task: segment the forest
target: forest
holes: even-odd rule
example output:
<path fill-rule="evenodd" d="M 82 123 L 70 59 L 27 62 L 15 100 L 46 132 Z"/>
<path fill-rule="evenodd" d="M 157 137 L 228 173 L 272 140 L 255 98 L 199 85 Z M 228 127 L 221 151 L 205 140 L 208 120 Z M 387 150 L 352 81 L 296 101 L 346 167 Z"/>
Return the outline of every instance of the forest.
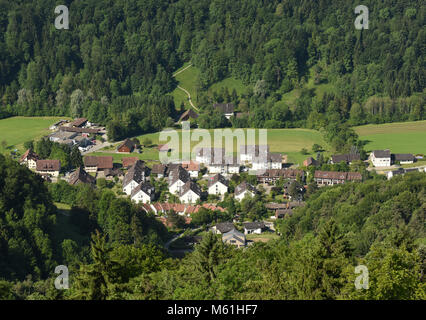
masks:
<path fill-rule="evenodd" d="M 257 242 L 243 250 L 222 243 L 221 238 L 207 232 L 193 252 L 181 259 L 173 258 L 164 248 L 164 243 L 170 236 L 168 230 L 151 215 L 146 213 L 126 199 L 119 198 L 106 188 L 91 189 L 87 186 L 71 186 L 64 182 L 47 185 L 40 177 L 13 161 L 0 155 L 0 299 L 87 299 L 104 300 L 127 299 L 377 299 L 426 299 L 426 283 L 424 278 L 426 267 L 425 225 L 426 213 L 426 176 L 421 173 L 411 173 L 388 180 L 374 178 L 361 183 L 352 183 L 319 189 L 310 193 L 306 200 L 306 206 L 298 208 L 292 216 L 278 221 L 276 227 L 282 236 L 266 243 Z M 229 199 L 219 204 L 231 211 L 247 211 L 248 216 L 262 211 L 263 202 L 261 198 L 237 206 Z M 70 271 L 70 290 L 56 290 L 53 284 L 55 278 L 54 267 L 60 264 L 66 264 Z M 356 290 L 354 268 L 358 265 L 366 265 L 369 271 L 369 290 Z M 61 226 L 65 214 L 55 208 L 54 203 L 69 204 L 67 228 L 72 228 L 78 235 L 74 240 L 69 238 Z M 199 224 L 207 223 L 199 216 Z"/>
<path fill-rule="evenodd" d="M 153 131 L 172 125 L 180 110 L 169 93 L 178 85 L 171 74 L 189 60 L 201 71 L 197 81 L 197 96 L 203 115 L 199 125 L 207 128 L 230 125 L 210 108 L 214 102 L 235 102 L 238 111 L 249 115 L 232 121 L 234 127 L 297 127 L 320 128 L 333 117 L 352 125 L 385 122 L 426 119 L 424 98 L 425 76 L 425 5 L 418 1 L 387 0 L 378 2 L 369 0 L 362 3 L 369 8 L 369 29 L 355 30 L 354 1 L 267 0 L 263 1 L 186 0 L 118 1 L 107 0 L 65 1 L 70 13 L 70 30 L 57 30 L 54 26 L 56 1 L 48 0 L 11 2 L 0 0 L 0 116 L 19 115 L 33 116 L 54 115 L 83 116 L 108 126 L 113 140 Z M 229 77 L 239 79 L 248 87 L 247 92 L 239 94 L 222 90 L 218 93 L 209 93 L 208 86 Z M 326 85 L 335 89 L 320 96 L 306 85 L 311 78 L 315 85 Z M 299 89 L 300 95 L 290 103 L 283 96 Z"/>

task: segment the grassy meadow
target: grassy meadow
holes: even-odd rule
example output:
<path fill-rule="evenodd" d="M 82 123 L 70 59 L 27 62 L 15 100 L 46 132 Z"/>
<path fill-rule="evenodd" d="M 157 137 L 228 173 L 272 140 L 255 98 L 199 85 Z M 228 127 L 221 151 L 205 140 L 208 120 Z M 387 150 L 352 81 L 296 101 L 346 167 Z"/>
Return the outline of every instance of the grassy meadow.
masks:
<path fill-rule="evenodd" d="M 62 119 L 70 119 L 66 117 L 13 117 L 0 120 L 0 143 L 4 141 L 6 142 L 6 150 L 1 144 L 0 147 L 0 152 L 5 152 L 14 150 L 15 148 L 22 152 L 24 148 L 23 145 L 26 141 L 37 140 L 50 133 L 49 127 L 56 122 Z"/>
<path fill-rule="evenodd" d="M 426 121 L 417 121 L 413 122 L 403 122 L 372 125 L 367 125 L 356 127 L 354 128 L 361 140 L 367 141 L 365 148 L 368 151 L 379 149 L 389 149 L 394 153 L 401 153 L 426 154 Z"/>

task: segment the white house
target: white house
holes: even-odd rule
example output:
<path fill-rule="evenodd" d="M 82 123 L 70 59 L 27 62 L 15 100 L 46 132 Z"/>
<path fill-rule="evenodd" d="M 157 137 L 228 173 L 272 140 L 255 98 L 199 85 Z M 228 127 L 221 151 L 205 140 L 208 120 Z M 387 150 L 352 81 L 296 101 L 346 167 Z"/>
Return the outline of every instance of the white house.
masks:
<path fill-rule="evenodd" d="M 214 176 L 209 178 L 208 183 L 208 194 L 217 195 L 224 195 L 227 191 L 228 193 L 228 182 L 221 174 L 217 174 Z"/>
<path fill-rule="evenodd" d="M 235 189 L 234 194 L 235 200 L 236 198 L 239 202 L 247 196 L 252 197 L 254 197 L 256 193 L 256 188 L 250 184 L 249 184 L 245 182 L 240 183 Z"/>
<path fill-rule="evenodd" d="M 370 158 L 369 158 L 375 167 L 386 167 L 391 166 L 391 155 L 390 150 L 375 150 L 370 154 Z"/>
<path fill-rule="evenodd" d="M 392 154 L 393 161 L 394 163 L 398 162 L 401 164 L 409 164 L 414 163 L 415 159 L 414 155 L 412 154 Z"/>
<path fill-rule="evenodd" d="M 169 192 L 173 194 L 180 194 L 181 191 L 183 186 L 190 180 L 190 176 L 188 172 L 180 166 L 178 166 L 170 172 L 169 177 Z"/>
<path fill-rule="evenodd" d="M 200 165 L 198 162 L 192 161 L 188 161 L 186 162 L 182 162 L 182 167 L 186 170 L 187 170 L 190 176 L 190 177 L 195 179 L 199 177 L 198 176 L 200 169 Z"/>
<path fill-rule="evenodd" d="M 38 159 L 39 161 L 39 156 L 30 149 L 28 149 L 22 156 L 20 159 L 20 164 L 24 164 L 25 165 L 30 169 L 36 169 L 36 164 Z"/>
<path fill-rule="evenodd" d="M 54 177 L 58 177 L 60 172 L 61 165 L 59 160 L 37 160 L 36 163 L 36 172 L 43 175 L 49 175 Z"/>
<path fill-rule="evenodd" d="M 197 151 L 196 156 L 196 160 L 198 163 L 208 165 L 213 162 L 219 162 L 216 160 L 224 158 L 225 150 L 226 149 L 222 148 L 200 147 Z"/>
<path fill-rule="evenodd" d="M 131 200 L 136 202 L 137 203 L 149 203 L 153 201 L 154 199 L 155 192 L 154 187 L 150 184 L 146 182 L 142 183 L 135 188 L 131 193 Z"/>
<path fill-rule="evenodd" d="M 259 157 L 260 154 L 269 154 L 269 145 L 241 145 L 240 148 L 240 161 L 242 162 L 246 162 L 251 163 L 256 159 L 254 158 Z"/>
<path fill-rule="evenodd" d="M 219 161 L 212 162 L 208 167 L 208 170 L 210 174 L 238 174 L 240 171 L 240 165 L 238 161 L 237 157 L 231 156 L 227 157 L 223 156 Z"/>
<path fill-rule="evenodd" d="M 195 183 L 191 181 L 187 181 L 182 187 L 179 196 L 179 198 L 182 203 L 195 203 L 201 196 L 201 190 L 199 186 Z"/>
<path fill-rule="evenodd" d="M 146 181 L 147 171 L 146 167 L 140 162 L 136 162 L 128 171 L 124 177 L 123 182 L 123 192 L 127 194 L 127 195 L 131 195 L 133 190 Z"/>
<path fill-rule="evenodd" d="M 264 222 L 245 222 L 247 223 L 243 223 L 244 229 L 244 234 L 261 234 L 265 228 L 265 226 Z"/>
<path fill-rule="evenodd" d="M 255 158 L 252 162 L 252 170 L 258 171 L 259 170 L 278 169 L 282 169 L 282 158 L 281 154 L 277 153 L 268 153 L 265 159 L 260 158 L 262 157 Z"/>

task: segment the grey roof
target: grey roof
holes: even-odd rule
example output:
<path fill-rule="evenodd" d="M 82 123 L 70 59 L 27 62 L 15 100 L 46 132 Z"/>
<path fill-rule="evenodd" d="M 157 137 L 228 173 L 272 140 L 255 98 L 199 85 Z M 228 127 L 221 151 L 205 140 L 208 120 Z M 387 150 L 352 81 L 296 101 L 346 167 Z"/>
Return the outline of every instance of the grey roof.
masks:
<path fill-rule="evenodd" d="M 244 181 L 235 188 L 235 195 L 238 195 L 242 193 L 247 190 L 252 192 L 255 193 L 256 193 L 256 188 L 250 184 Z"/>
<path fill-rule="evenodd" d="M 176 181 L 180 180 L 184 183 L 188 182 L 190 180 L 190 176 L 188 172 L 189 171 L 187 171 L 179 165 L 169 173 L 169 184 L 170 186 L 174 184 Z"/>
<path fill-rule="evenodd" d="M 347 163 L 349 162 L 356 161 L 361 159 L 359 154 L 343 154 L 339 155 L 332 155 L 332 157 L 331 158 L 333 163 L 339 163 L 343 161 Z"/>
<path fill-rule="evenodd" d="M 217 182 L 219 182 L 228 187 L 229 184 L 227 180 L 221 174 L 217 174 L 214 176 L 209 178 L 208 181 L 208 187 L 209 187 L 213 185 Z"/>
<path fill-rule="evenodd" d="M 248 230 L 262 229 L 266 227 L 265 226 L 264 222 L 247 222 L 243 223 L 244 228 Z"/>
<path fill-rule="evenodd" d="M 268 161 L 273 162 L 283 163 L 282 162 L 282 155 L 279 153 L 268 153 Z"/>
<path fill-rule="evenodd" d="M 390 158 L 391 156 L 390 150 L 375 150 L 372 152 L 376 158 Z"/>
<path fill-rule="evenodd" d="M 131 193 L 131 197 L 132 197 L 138 193 L 140 191 L 142 191 L 147 195 L 151 197 L 154 193 L 154 187 L 149 183 L 147 182 L 139 184 L 135 189 L 133 189 Z"/>
<path fill-rule="evenodd" d="M 96 179 L 85 171 L 85 170 L 80 167 L 71 174 L 69 180 L 69 184 L 74 185 L 81 183 L 94 185 L 95 183 L 96 185 Z"/>
<path fill-rule="evenodd" d="M 181 189 L 180 196 L 182 196 L 188 192 L 190 190 L 191 190 L 196 194 L 199 196 L 201 195 L 201 189 L 199 185 L 194 182 L 191 181 L 187 181 L 182 187 Z"/>
<path fill-rule="evenodd" d="M 221 233 L 225 233 L 230 231 L 236 228 L 232 222 L 221 222 L 216 224 L 216 229 L 220 231 Z"/>
<path fill-rule="evenodd" d="M 144 181 L 146 176 L 149 174 L 148 169 L 148 168 L 143 165 L 139 164 L 141 163 L 136 162 L 128 171 L 124 177 L 123 182 L 123 187 L 127 186 L 131 181 L 134 181 L 139 184 L 143 182 Z"/>
<path fill-rule="evenodd" d="M 393 157 L 394 155 L 394 160 L 397 161 L 414 161 L 415 159 L 414 155 L 412 154 L 394 154 Z"/>
<path fill-rule="evenodd" d="M 235 229 L 230 230 L 232 231 L 227 232 L 222 235 L 222 240 L 225 241 L 229 240 L 234 238 L 235 239 L 243 243 L 245 243 L 246 239 L 244 234 L 240 232 Z"/>

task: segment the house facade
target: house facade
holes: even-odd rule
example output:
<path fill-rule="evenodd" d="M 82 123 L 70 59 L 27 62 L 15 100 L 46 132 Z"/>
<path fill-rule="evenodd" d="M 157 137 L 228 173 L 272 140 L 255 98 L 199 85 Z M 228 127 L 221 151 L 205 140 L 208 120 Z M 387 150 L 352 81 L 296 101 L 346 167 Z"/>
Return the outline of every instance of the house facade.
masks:
<path fill-rule="evenodd" d="M 98 171 L 103 171 L 106 169 L 113 169 L 113 157 L 111 156 L 86 156 L 83 158 L 84 166 L 84 170 L 87 172 L 92 172 L 96 173 Z"/>
<path fill-rule="evenodd" d="M 228 182 L 221 174 L 217 174 L 214 176 L 209 178 L 208 183 L 208 194 L 215 195 L 223 195 L 228 192 Z"/>
<path fill-rule="evenodd" d="M 245 235 L 250 234 L 261 234 L 264 230 L 265 228 L 265 224 L 262 222 L 245 222 L 247 223 L 243 223 L 244 229 L 244 233 Z"/>
<path fill-rule="evenodd" d="M 235 189 L 234 194 L 234 198 L 239 201 L 242 201 L 246 196 L 250 197 L 254 197 L 256 193 L 256 188 L 250 184 L 246 182 L 242 182 L 242 183 L 238 185 Z"/>
<path fill-rule="evenodd" d="M 196 202 L 200 199 L 201 195 L 201 189 L 195 182 L 189 181 L 182 186 L 181 191 L 179 195 L 179 200 L 183 203 L 191 204 Z"/>
<path fill-rule="evenodd" d="M 39 156 L 30 149 L 28 149 L 21 157 L 19 162 L 22 164 L 26 165 L 29 169 L 36 169 L 36 164 L 38 159 L 39 161 Z"/>
<path fill-rule="evenodd" d="M 355 181 L 362 181 L 362 175 L 358 172 L 344 172 L 324 171 L 315 171 L 314 175 L 314 179 L 316 182 L 318 186 L 324 186 L 329 185 L 342 184 L 346 182 Z"/>
<path fill-rule="evenodd" d="M 37 160 L 36 165 L 36 172 L 42 175 L 48 175 L 54 177 L 58 177 L 60 172 L 61 165 L 59 160 Z"/>
<path fill-rule="evenodd" d="M 391 155 L 390 150 L 374 150 L 370 155 L 369 159 L 375 167 L 386 167 L 391 166 Z"/>
<path fill-rule="evenodd" d="M 131 200 L 137 203 L 143 203 L 145 204 L 150 203 L 154 200 L 155 192 L 154 187 L 149 183 L 145 182 L 140 184 L 135 188 L 133 189 L 130 196 L 131 196 Z"/>
<path fill-rule="evenodd" d="M 222 240 L 224 243 L 233 245 L 239 248 L 244 247 L 245 247 L 246 243 L 246 238 L 244 234 L 240 232 L 235 229 L 232 230 L 222 235 Z"/>

